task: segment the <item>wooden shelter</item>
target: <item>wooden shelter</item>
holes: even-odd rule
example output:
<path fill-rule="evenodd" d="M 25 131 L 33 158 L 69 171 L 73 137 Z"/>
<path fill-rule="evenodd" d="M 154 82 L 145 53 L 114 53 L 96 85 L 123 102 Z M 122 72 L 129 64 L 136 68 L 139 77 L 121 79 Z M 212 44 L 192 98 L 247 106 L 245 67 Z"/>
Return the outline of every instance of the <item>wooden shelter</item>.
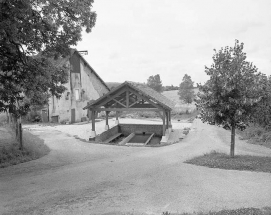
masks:
<path fill-rule="evenodd" d="M 116 112 L 116 121 L 118 124 L 118 113 L 122 111 L 153 111 L 158 112 L 161 117 L 163 121 L 163 136 L 165 136 L 166 129 L 171 128 L 171 111 L 174 107 L 174 103 L 170 100 L 161 94 L 147 86 L 143 84 L 127 81 L 122 84 L 115 88 L 114 88 L 106 94 L 94 101 L 89 102 L 87 106 L 83 109 L 87 109 L 91 112 L 92 128 L 92 137 L 96 137 L 95 126 L 95 120 L 96 112 L 105 111 L 106 115 L 106 121 L 105 130 L 109 129 L 108 122 L 108 116 L 111 110 Z"/>

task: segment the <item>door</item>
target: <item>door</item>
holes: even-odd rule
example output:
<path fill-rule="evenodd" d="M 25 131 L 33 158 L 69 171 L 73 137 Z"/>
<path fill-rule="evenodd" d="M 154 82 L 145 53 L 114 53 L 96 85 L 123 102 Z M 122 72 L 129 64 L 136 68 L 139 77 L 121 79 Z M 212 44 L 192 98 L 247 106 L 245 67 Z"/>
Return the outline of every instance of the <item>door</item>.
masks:
<path fill-rule="evenodd" d="M 46 110 L 42 110 L 42 122 L 48 122 L 48 111 Z"/>
<path fill-rule="evenodd" d="M 75 123 L 75 109 L 71 109 L 71 123 Z"/>

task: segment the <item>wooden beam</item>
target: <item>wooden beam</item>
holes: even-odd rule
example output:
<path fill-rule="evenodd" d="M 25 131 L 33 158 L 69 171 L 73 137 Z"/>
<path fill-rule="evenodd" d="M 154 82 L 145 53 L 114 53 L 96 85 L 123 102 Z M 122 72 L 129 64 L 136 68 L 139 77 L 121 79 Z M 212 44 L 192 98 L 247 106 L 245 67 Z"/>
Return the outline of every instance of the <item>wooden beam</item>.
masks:
<path fill-rule="evenodd" d="M 95 132 L 95 110 L 92 110 L 91 114 L 92 124 L 92 131 Z"/>
<path fill-rule="evenodd" d="M 124 104 L 119 101 L 115 99 L 112 100 L 116 102 L 119 104 L 124 107 L 126 107 Z"/>
<path fill-rule="evenodd" d="M 155 108 L 94 108 L 90 110 L 101 111 L 162 111 L 161 109 Z"/>
<path fill-rule="evenodd" d="M 135 91 L 133 90 L 129 90 L 136 95 L 141 99 L 143 99 L 150 103 L 156 107 L 160 109 L 164 109 L 164 107 L 158 105 L 150 100 L 150 99 L 143 95 L 141 95 Z"/>
<path fill-rule="evenodd" d="M 166 128 L 165 123 L 165 111 L 163 111 L 163 136 L 165 136 L 165 132 Z"/>
<path fill-rule="evenodd" d="M 127 89 L 126 94 L 126 107 L 129 108 L 129 91 Z"/>
<path fill-rule="evenodd" d="M 126 92 L 126 89 L 124 89 L 122 90 L 116 94 L 111 96 L 108 96 L 104 101 L 97 105 L 99 107 L 103 106 L 103 105 L 117 97 Z"/>
<path fill-rule="evenodd" d="M 169 127 L 169 113 L 170 112 L 166 111 L 166 129 L 170 128 Z"/>

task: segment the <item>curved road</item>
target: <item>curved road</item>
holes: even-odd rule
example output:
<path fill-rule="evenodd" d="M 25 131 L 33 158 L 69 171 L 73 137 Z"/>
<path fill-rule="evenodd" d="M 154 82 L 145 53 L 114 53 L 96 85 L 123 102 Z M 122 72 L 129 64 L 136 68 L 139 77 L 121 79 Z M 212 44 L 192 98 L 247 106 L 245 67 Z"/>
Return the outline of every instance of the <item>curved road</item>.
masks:
<path fill-rule="evenodd" d="M 44 129 L 37 130 L 33 133 L 39 135 L 52 150 L 49 155 L 37 160 L 2 169 L 0 169 L 0 214 L 127 214 L 161 214 L 166 211 L 173 212 L 186 212 L 218 210 L 245 207 L 260 207 L 271 206 L 271 174 L 243 171 L 213 169 L 182 163 L 188 159 L 214 150 L 228 153 L 230 136 L 229 132 L 218 127 L 207 125 L 195 120 L 188 136 L 180 142 L 166 147 L 127 147 L 93 144 L 78 140 L 59 131 Z M 263 147 L 247 144 L 237 138 L 236 143 L 236 154 L 249 154 L 271 156 L 271 150 Z"/>

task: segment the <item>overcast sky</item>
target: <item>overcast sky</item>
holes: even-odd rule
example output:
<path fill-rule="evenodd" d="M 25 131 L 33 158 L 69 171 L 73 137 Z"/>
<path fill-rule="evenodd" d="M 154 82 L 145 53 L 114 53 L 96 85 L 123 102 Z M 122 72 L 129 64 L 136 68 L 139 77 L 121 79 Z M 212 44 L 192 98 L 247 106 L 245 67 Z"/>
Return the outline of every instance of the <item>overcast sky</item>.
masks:
<path fill-rule="evenodd" d="M 235 38 L 244 43 L 244 50 L 247 54 L 247 60 L 253 62 L 261 72 L 271 75 L 271 0 L 113 0 L 95 0 L 92 10 L 97 12 L 97 19 L 96 24 L 91 33 L 83 35 L 82 41 L 77 46 L 78 50 L 88 50 L 88 55 L 84 57 L 105 82 L 122 82 L 126 80 L 140 82 L 146 82 L 149 76 L 159 74 L 164 85 L 179 85 L 185 73 L 190 75 L 195 83 L 204 83 L 208 78 L 204 71 L 204 66 L 211 66 L 214 49 L 219 49 L 226 46 L 234 46 Z"/>

